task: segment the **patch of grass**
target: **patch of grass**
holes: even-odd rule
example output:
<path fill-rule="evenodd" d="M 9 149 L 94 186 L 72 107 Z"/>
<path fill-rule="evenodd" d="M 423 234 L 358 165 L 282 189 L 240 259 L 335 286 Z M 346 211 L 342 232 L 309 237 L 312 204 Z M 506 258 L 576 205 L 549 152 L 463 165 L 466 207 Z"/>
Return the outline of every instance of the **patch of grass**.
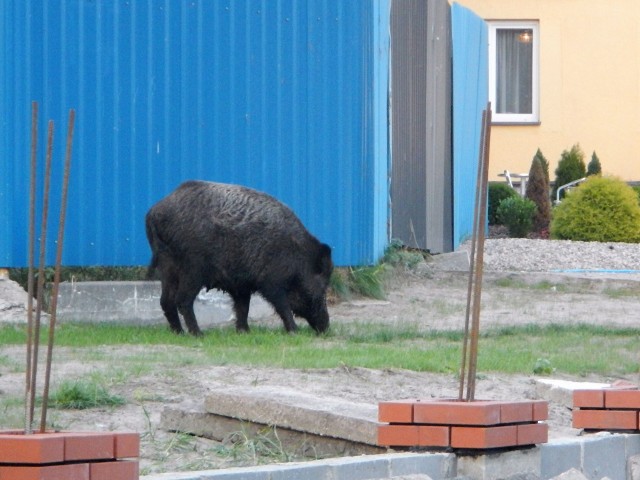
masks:
<path fill-rule="evenodd" d="M 76 380 L 74 381 L 63 381 L 59 387 L 54 391 L 50 398 L 50 406 L 54 408 L 63 409 L 85 409 L 103 406 L 108 406 L 112 407 L 124 405 L 126 402 L 124 398 L 109 393 L 105 387 L 95 382 L 83 380 Z"/>
<path fill-rule="evenodd" d="M 388 266 L 384 264 L 380 264 L 375 266 L 354 268 L 350 269 L 349 278 L 350 288 L 357 294 L 367 297 L 378 299 L 386 299 L 386 294 L 384 284 Z"/>
<path fill-rule="evenodd" d="M 632 288 L 608 288 L 603 290 L 603 294 L 611 298 L 616 299 L 634 297 L 640 296 L 640 290 Z"/>
<path fill-rule="evenodd" d="M 280 328 L 255 326 L 248 335 L 238 335 L 232 326 L 208 330 L 202 338 L 174 335 L 165 327 L 138 327 L 115 325 L 81 325 L 65 324 L 57 334 L 57 345 L 96 351 L 106 345 L 135 345 L 150 346 L 146 355 L 140 355 L 140 348 L 132 351 L 130 360 L 125 356 L 111 360 L 109 376 L 90 379 L 93 384 L 116 383 L 122 375 L 144 374 L 152 368 L 179 369 L 176 365 L 242 365 L 301 369 L 342 367 L 393 368 L 437 372 L 456 372 L 459 367 L 463 334 L 459 331 L 426 330 L 422 325 L 397 323 L 385 325 L 363 322 L 333 325 L 328 333 L 317 337 L 308 326 L 302 326 L 297 335 L 289 335 Z M 640 329 L 628 328 L 624 329 L 584 325 L 532 325 L 487 329 L 481 333 L 479 349 L 479 371 L 531 374 L 537 359 L 546 358 L 556 371 L 569 374 L 595 373 L 608 375 L 638 372 L 637 344 L 640 340 Z M 23 343 L 25 338 L 16 338 L 13 328 L 0 327 L 0 344 Z"/>

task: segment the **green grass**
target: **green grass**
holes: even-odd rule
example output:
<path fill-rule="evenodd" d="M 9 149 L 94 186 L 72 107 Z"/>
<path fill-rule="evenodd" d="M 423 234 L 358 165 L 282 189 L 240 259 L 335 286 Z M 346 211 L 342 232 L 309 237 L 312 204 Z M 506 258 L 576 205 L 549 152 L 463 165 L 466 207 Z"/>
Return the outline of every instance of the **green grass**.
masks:
<path fill-rule="evenodd" d="M 208 365 L 243 365 L 302 369 L 339 367 L 394 368 L 434 372 L 455 372 L 459 369 L 462 333 L 458 331 L 425 331 L 416 324 L 379 325 L 362 322 L 332 326 L 329 333 L 318 337 L 306 326 L 294 335 L 287 334 L 280 328 L 253 327 L 250 334 L 238 334 L 230 327 L 208 330 L 203 338 L 173 335 L 166 327 L 142 327 L 111 325 L 63 324 L 56 332 L 57 347 L 73 347 L 73 353 L 94 359 L 109 358 L 109 345 L 126 345 L 137 346 L 118 358 L 118 366 L 109 370 L 109 377 L 91 379 L 94 383 L 116 384 L 120 377 L 147 373 L 154 368 Z M 530 325 L 486 330 L 481 335 L 479 350 L 479 371 L 532 374 L 539 359 L 547 359 L 556 371 L 576 375 L 594 373 L 607 375 L 636 373 L 639 368 L 637 346 L 640 339 L 640 329 L 620 329 L 583 325 Z M 21 328 L 0 327 L 0 344 L 25 344 L 25 333 Z"/>
<path fill-rule="evenodd" d="M 76 380 L 72 381 L 64 381 L 53 393 L 50 397 L 50 406 L 54 408 L 65 409 L 85 409 L 104 406 L 114 407 L 122 405 L 126 403 L 122 397 L 109 393 L 107 389 L 101 384 L 93 381 L 83 380 Z"/>

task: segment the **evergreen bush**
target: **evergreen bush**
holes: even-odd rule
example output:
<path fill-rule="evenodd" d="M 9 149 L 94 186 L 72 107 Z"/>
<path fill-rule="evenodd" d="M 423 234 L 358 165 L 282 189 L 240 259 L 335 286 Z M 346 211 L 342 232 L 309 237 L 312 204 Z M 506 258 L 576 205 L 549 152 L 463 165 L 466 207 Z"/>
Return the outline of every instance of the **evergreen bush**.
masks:
<path fill-rule="evenodd" d="M 543 169 L 544 174 L 546 178 L 547 184 L 550 185 L 549 163 L 545 156 L 544 156 L 539 148 L 538 148 L 533 160 L 537 159 L 539 160 Z"/>
<path fill-rule="evenodd" d="M 501 224 L 497 216 L 498 205 L 506 198 L 514 197 L 518 195 L 516 191 L 506 183 L 498 182 L 490 182 L 488 188 L 488 221 L 489 225 L 497 225 Z"/>
<path fill-rule="evenodd" d="M 533 230 L 540 234 L 548 229 L 551 217 L 551 203 L 549 193 L 549 182 L 548 178 L 545 174 L 543 165 L 537 154 L 532 161 L 529 173 L 529 180 L 527 184 L 525 197 L 532 201 L 536 204 L 536 210 L 533 221 Z"/>
<path fill-rule="evenodd" d="M 537 209 L 536 205 L 532 200 L 515 195 L 517 196 L 504 199 L 499 205 L 497 211 L 497 216 L 501 223 L 507 226 L 510 236 L 516 238 L 524 238 L 532 231 L 534 215 Z"/>
<path fill-rule="evenodd" d="M 600 175 L 602 172 L 601 164 L 599 159 L 595 151 L 594 151 L 592 155 L 591 159 L 587 167 L 587 176 L 598 175 Z"/>
<path fill-rule="evenodd" d="M 584 160 L 584 154 L 578 144 L 576 144 L 568 151 L 566 150 L 561 153 L 561 158 L 555 171 L 556 177 L 552 197 L 554 200 L 556 197 L 558 188 L 571 182 L 577 180 L 586 176 L 586 168 Z M 567 190 L 563 190 L 560 199 L 564 198 Z"/>
<path fill-rule="evenodd" d="M 610 177 L 592 176 L 573 191 L 555 208 L 550 231 L 552 238 L 582 241 L 618 242 L 636 243 L 640 242 L 640 208 L 637 195 L 633 189 L 623 181 Z"/>

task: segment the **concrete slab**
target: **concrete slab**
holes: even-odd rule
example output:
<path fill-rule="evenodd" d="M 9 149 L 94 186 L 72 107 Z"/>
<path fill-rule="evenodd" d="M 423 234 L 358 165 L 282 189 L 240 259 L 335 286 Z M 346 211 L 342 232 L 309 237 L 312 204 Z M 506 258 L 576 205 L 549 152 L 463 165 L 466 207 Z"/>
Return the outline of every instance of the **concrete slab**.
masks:
<path fill-rule="evenodd" d="M 344 439 L 349 441 L 371 445 L 377 445 L 377 428 L 379 424 L 377 420 L 378 406 L 374 404 L 357 403 L 335 398 L 319 397 L 290 389 L 261 386 L 259 387 L 240 387 L 212 393 L 205 398 L 204 405 L 206 411 L 213 414 L 236 418 L 243 420 L 297 430 L 318 435 Z"/>
<path fill-rule="evenodd" d="M 221 415 L 212 414 L 204 410 L 202 403 L 188 402 L 172 407 L 166 407 L 161 414 L 160 427 L 165 430 L 184 432 L 219 441 L 233 441 L 235 436 L 243 435 L 248 438 L 267 437 L 281 444 L 284 449 L 296 456 L 311 458 L 324 458 L 350 456 L 369 454 L 377 454 L 385 452 L 385 448 L 375 446 L 327 436 L 322 436 L 302 431 L 261 423 L 257 423 Z"/>
<path fill-rule="evenodd" d="M 143 324 L 166 324 L 160 305 L 160 296 L 161 292 L 160 281 L 97 282 L 64 282 L 60 284 L 57 313 L 59 321 L 90 322 L 113 322 Z M 194 302 L 194 310 L 201 329 L 234 321 L 231 297 L 216 290 L 207 291 L 203 289 Z M 253 295 L 250 307 L 249 317 L 255 319 L 267 317 L 273 314 L 273 308 L 260 295 Z"/>
<path fill-rule="evenodd" d="M 563 405 L 569 408 L 573 408 L 573 392 L 577 390 L 591 389 L 590 390 L 609 388 L 611 384 L 605 383 L 566 381 L 568 380 L 554 379 L 536 378 L 536 393 L 538 397 L 543 399 Z"/>

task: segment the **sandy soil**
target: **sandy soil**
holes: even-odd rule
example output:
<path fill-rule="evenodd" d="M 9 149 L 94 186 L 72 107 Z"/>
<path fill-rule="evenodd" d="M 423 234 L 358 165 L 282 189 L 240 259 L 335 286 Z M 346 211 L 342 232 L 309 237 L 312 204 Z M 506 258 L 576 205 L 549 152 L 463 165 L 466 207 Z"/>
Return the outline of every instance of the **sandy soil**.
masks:
<path fill-rule="evenodd" d="M 296 388 L 308 393 L 374 403 L 383 400 L 457 396 L 458 380 L 452 375 L 410 372 L 392 369 L 374 370 L 347 367 L 325 370 L 287 370 L 230 366 L 208 366 L 192 348 L 187 356 L 179 347 L 135 348 L 102 347 L 91 352 L 80 352 L 67 348 L 56 348 L 53 385 L 61 380 L 92 375 L 111 382 L 110 392 L 124 397 L 128 401 L 123 407 L 68 411 L 50 410 L 49 420 L 57 428 L 77 430 L 136 430 L 142 434 L 141 470 L 143 474 L 170 471 L 207 469 L 285 460 L 282 456 L 257 452 L 255 442 L 238 446 L 162 431 L 159 426 L 160 414 L 165 406 L 178 404 L 185 400 L 204 398 L 207 392 L 235 385 L 264 385 Z M 534 274 L 520 275 L 487 272 L 483 288 L 481 322 L 482 328 L 502 325 L 580 322 L 613 325 L 639 326 L 637 313 L 640 309 L 640 281 L 618 277 L 614 279 Z M 413 323 L 425 329 L 463 329 L 468 280 L 465 274 L 426 272 L 397 276 L 386 301 L 361 299 L 335 304 L 329 309 L 333 323 L 358 322 Z M 20 426 L 20 398 L 24 389 L 23 347 L 2 346 L 0 352 L 0 400 L 0 428 Z M 537 399 L 534 376 L 483 374 L 478 379 L 476 398 L 499 399 Z M 581 433 L 571 428 L 571 413 L 567 406 L 550 402 L 550 438 L 573 436 Z M 609 383 L 618 379 L 594 376 L 575 378 L 563 376 L 568 379 Z M 278 329 L 282 327 L 276 317 L 264 321 Z M 639 379 L 634 375 L 623 379 L 637 384 Z M 153 369 L 154 360 L 163 367 Z"/>

